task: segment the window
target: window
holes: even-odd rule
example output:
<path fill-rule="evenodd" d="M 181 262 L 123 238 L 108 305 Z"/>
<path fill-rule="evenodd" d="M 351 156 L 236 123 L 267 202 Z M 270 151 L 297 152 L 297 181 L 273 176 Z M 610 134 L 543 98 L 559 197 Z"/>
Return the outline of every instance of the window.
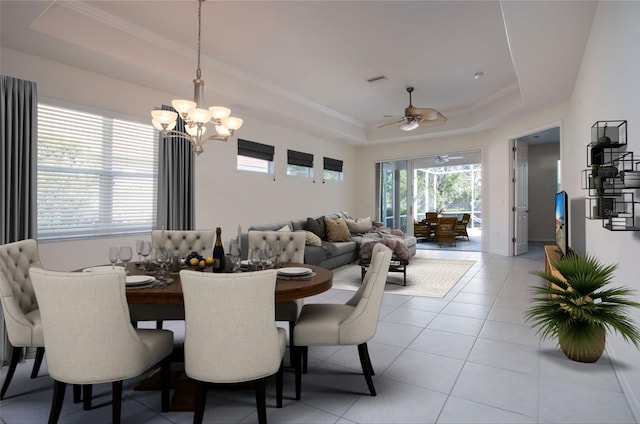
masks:
<path fill-rule="evenodd" d="M 287 152 L 287 175 L 292 176 L 298 176 L 302 177 L 313 178 L 313 155 L 307 153 L 289 150 Z"/>
<path fill-rule="evenodd" d="M 158 138 L 151 125 L 119 119 L 99 113 L 88 113 L 61 107 L 38 104 L 38 129 L 37 204 L 38 236 L 39 240 L 69 238 L 79 238 L 150 231 L 155 223 L 156 205 Z"/>
<path fill-rule="evenodd" d="M 242 139 L 238 139 L 237 168 L 239 170 L 263 173 L 274 173 L 273 161 L 274 155 L 274 146 L 263 144 Z"/>
<path fill-rule="evenodd" d="M 323 157 L 323 179 L 326 180 L 342 181 L 343 179 L 342 166 L 343 168 L 343 161 L 326 157 Z"/>

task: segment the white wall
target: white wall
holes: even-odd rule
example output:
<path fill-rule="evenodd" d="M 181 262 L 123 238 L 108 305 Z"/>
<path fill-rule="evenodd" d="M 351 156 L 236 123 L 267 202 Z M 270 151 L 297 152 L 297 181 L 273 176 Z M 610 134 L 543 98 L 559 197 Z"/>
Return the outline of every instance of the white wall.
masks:
<path fill-rule="evenodd" d="M 571 118 L 567 127 L 566 148 L 562 155 L 563 165 L 563 179 L 571 196 L 582 199 L 587 193 L 580 187 L 580 171 L 586 168 L 586 147 L 590 138 L 590 127 L 598 120 L 628 120 L 628 150 L 640 155 L 640 85 L 637 80 L 640 70 L 640 56 L 637 51 L 640 40 L 640 2 L 599 2 L 588 43 L 570 104 Z M 584 220 L 584 235 L 576 232 L 580 229 L 571 225 L 571 242 L 584 239 L 586 250 L 605 263 L 618 263 L 618 268 L 615 277 L 615 285 L 627 285 L 640 292 L 638 261 L 640 246 L 640 232 L 611 232 L 603 229 L 601 221 Z M 632 345 L 625 343 L 618 335 L 608 335 L 607 352 L 611 357 L 635 414 L 636 420 L 640 420 L 640 352 Z M 640 325 L 640 309 L 635 308 L 630 311 L 634 321 Z M 636 189 L 635 194 L 637 201 L 640 194 Z M 636 296 L 636 301 L 640 301 L 640 296 Z"/>
<path fill-rule="evenodd" d="M 528 200 L 529 220 L 528 231 L 529 241 L 548 242 L 555 243 L 554 221 L 555 217 L 554 205 L 551 201 L 557 191 L 557 162 L 560 157 L 559 143 L 546 143 L 544 144 L 529 144 L 528 149 Z"/>
<path fill-rule="evenodd" d="M 245 228 L 249 225 L 324 214 L 355 208 L 355 149 L 332 141 L 311 136 L 252 118 L 245 117 L 245 125 L 236 133 L 242 138 L 275 146 L 275 177 L 238 172 L 236 168 L 237 141 L 235 137 L 225 143 L 213 141 L 205 146 L 205 151 L 196 160 L 196 228 L 222 227 L 224 243 L 236 234 L 239 223 Z M 150 109 L 186 93 L 170 94 L 117 80 L 9 49 L 1 48 L 2 61 L 0 70 L 2 74 L 37 82 L 39 96 L 72 102 L 83 107 L 95 107 L 125 113 L 150 123 Z M 58 270 L 78 269 L 92 264 L 108 262 L 108 246 L 135 245 L 135 240 L 146 235 L 134 236 L 40 243 L 41 260 L 47 268 Z M 314 166 L 315 184 L 311 180 L 286 176 L 286 164 L 287 148 L 314 154 Z M 344 160 L 344 181 L 322 183 L 323 156 Z"/>

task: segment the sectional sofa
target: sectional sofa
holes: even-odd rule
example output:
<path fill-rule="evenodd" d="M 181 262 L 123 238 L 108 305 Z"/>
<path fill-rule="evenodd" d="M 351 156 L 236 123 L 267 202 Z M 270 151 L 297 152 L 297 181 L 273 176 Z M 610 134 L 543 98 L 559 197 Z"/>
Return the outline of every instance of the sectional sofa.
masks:
<path fill-rule="evenodd" d="M 381 223 L 372 222 L 370 218 L 353 219 L 346 211 L 314 217 L 301 218 L 267 224 L 253 225 L 249 227 L 247 231 L 307 231 L 307 243 L 305 247 L 305 263 L 322 266 L 329 269 L 333 269 L 354 262 L 358 259 L 361 245 L 363 241 L 379 239 L 381 234 L 387 237 L 393 237 L 401 244 L 405 246 L 411 256 L 416 254 L 416 238 L 412 236 L 407 236 L 396 230 L 392 231 L 383 227 Z M 333 221 L 342 218 L 348 224 L 349 234 L 344 241 L 334 241 L 320 228 L 325 217 Z M 247 259 L 248 236 L 246 232 L 241 235 L 242 258 Z M 393 232 L 396 236 L 386 236 Z M 315 233 L 316 237 L 308 233 Z"/>

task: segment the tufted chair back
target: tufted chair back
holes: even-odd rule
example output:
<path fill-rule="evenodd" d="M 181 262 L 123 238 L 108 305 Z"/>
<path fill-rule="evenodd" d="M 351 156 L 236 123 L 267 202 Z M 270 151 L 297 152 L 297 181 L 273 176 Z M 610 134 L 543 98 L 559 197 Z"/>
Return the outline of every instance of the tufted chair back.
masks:
<path fill-rule="evenodd" d="M 252 231 L 248 231 L 248 247 L 249 251 L 256 249 L 264 249 L 267 244 L 273 247 L 279 242 L 283 252 L 280 256 L 280 262 L 285 263 L 289 262 L 298 263 L 304 263 L 304 252 L 306 240 L 306 233 L 303 231 L 296 232 L 264 231 Z"/>
<path fill-rule="evenodd" d="M 30 239 L 14 242 L 0 246 L 0 297 L 9 340 L 14 347 L 39 347 L 44 346 L 44 342 L 38 306 L 29 274 L 29 267 L 43 268 L 38 253 L 37 241 Z"/>
<path fill-rule="evenodd" d="M 190 252 L 195 251 L 204 257 L 211 256 L 214 242 L 215 230 L 197 230 L 193 231 L 171 230 L 152 230 L 152 252 L 151 257 L 155 259 L 157 250 L 161 248 L 169 249 L 172 255 L 178 255 L 182 258 L 186 257 Z"/>

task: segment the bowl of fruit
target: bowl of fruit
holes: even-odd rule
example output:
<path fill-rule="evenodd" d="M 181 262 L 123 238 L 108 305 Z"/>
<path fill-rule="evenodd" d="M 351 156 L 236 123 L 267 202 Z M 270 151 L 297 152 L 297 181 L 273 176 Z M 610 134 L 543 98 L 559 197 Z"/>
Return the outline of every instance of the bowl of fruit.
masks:
<path fill-rule="evenodd" d="M 198 270 L 203 270 L 209 266 L 213 265 L 213 257 L 208 257 L 206 258 L 193 250 L 185 259 L 185 264 L 193 269 Z"/>

